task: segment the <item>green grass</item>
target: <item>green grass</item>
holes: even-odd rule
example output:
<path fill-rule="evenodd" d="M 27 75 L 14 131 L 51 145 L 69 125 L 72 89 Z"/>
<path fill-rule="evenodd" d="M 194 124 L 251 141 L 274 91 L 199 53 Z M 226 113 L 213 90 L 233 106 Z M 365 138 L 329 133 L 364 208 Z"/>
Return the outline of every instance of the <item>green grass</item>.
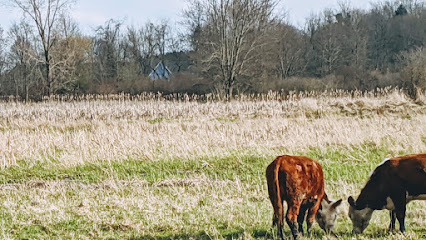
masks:
<path fill-rule="evenodd" d="M 268 200 L 264 172 L 267 165 L 273 160 L 275 156 L 241 153 L 236 151 L 228 156 L 220 158 L 180 159 L 148 162 L 136 159 L 113 162 L 101 162 L 97 164 L 88 164 L 66 168 L 54 162 L 25 165 L 25 160 L 18 161 L 18 166 L 8 168 L 0 171 L 0 238 L 25 239 L 225 239 L 273 239 L 275 232 L 271 227 L 272 208 Z M 347 198 L 347 194 L 357 194 L 375 166 L 391 154 L 386 148 L 366 143 L 360 146 L 347 147 L 333 146 L 326 149 L 314 148 L 298 153 L 316 159 L 323 165 L 328 193 L 334 198 Z M 425 226 L 425 205 L 420 201 L 409 205 L 406 236 L 398 233 L 388 234 L 386 230 L 389 220 L 386 211 L 376 211 L 371 224 L 363 235 L 356 236 L 360 239 L 420 239 L 426 235 Z M 351 224 L 345 214 L 347 210 L 345 204 L 336 227 L 336 232 L 341 239 L 354 239 L 350 234 Z M 315 224 L 313 239 L 333 238 L 327 235 Z M 285 235 L 290 236 L 289 228 L 285 225 Z"/>
<path fill-rule="evenodd" d="M 88 183 L 94 183 L 109 179 L 122 180 L 143 179 L 151 183 L 172 178 L 182 178 L 189 175 L 205 175 L 212 179 L 223 180 L 234 180 L 238 177 L 241 181 L 254 182 L 264 177 L 265 167 L 277 156 L 260 155 L 235 152 L 227 156 L 219 158 L 179 159 L 163 161 L 147 161 L 134 159 L 110 162 L 106 161 L 96 164 L 88 164 L 67 168 L 62 167 L 53 160 L 48 163 L 37 162 L 31 165 L 26 165 L 26 160 L 17 161 L 17 165 L 0 171 L 0 184 L 11 183 L 21 183 L 33 180 L 42 181 L 67 180 L 76 180 Z M 384 148 L 367 144 L 353 148 L 331 147 L 327 149 L 312 148 L 305 152 L 299 152 L 298 155 L 305 155 L 317 160 L 322 164 L 327 180 L 332 181 L 343 180 L 351 183 L 355 183 L 362 179 L 366 180 L 373 169 L 391 153 Z"/>
<path fill-rule="evenodd" d="M 232 155 L 222 158 L 202 159 L 180 159 L 165 161 L 154 161 L 148 162 L 140 160 L 131 160 L 111 162 L 105 162 L 98 164 L 87 164 L 69 168 L 64 168 L 55 164 L 55 161 L 41 163 L 37 162 L 30 166 L 26 166 L 26 160 L 17 161 L 17 165 L 0 171 L 0 184 L 11 183 L 21 183 L 33 180 L 40 181 L 51 181 L 68 179 L 71 180 L 76 180 L 88 183 L 93 183 L 103 181 L 108 179 L 123 180 L 143 179 L 151 183 L 172 178 L 182 178 L 189 175 L 205 174 L 211 178 L 221 180 L 234 180 L 238 178 L 244 181 L 255 181 L 259 176 L 263 176 L 265 164 L 273 160 L 272 158 L 262 158 L 258 156 L 250 155 L 243 155 L 241 156 Z"/>

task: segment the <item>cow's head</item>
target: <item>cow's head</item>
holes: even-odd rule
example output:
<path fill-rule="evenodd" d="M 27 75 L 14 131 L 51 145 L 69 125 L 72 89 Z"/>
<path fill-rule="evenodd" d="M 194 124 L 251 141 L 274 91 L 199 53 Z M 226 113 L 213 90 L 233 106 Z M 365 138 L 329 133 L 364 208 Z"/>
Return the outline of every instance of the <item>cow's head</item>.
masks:
<path fill-rule="evenodd" d="M 361 202 L 357 201 L 357 203 L 351 195 L 348 199 L 349 207 L 349 216 L 353 224 L 353 233 L 358 234 L 362 233 L 369 224 L 373 211 L 372 209 L 368 207 L 366 203 Z"/>
<path fill-rule="evenodd" d="M 342 199 L 339 200 L 334 202 L 333 201 L 329 201 L 325 199 L 322 199 L 321 206 L 321 207 L 317 212 L 316 216 L 316 220 L 321 228 L 328 233 L 332 231 L 334 227 L 336 219 L 337 219 L 337 207 L 342 203 Z"/>

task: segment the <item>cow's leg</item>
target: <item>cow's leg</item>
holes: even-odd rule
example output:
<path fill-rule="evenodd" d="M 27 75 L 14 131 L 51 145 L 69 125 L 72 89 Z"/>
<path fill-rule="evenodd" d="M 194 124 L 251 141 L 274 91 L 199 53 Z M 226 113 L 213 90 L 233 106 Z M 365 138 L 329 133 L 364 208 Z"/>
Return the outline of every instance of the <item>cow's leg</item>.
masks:
<path fill-rule="evenodd" d="M 303 224 L 303 223 L 305 219 L 306 213 L 308 206 L 305 204 L 301 206 L 299 212 L 297 220 L 298 222 L 298 230 L 301 235 L 304 235 Z"/>
<path fill-rule="evenodd" d="M 271 201 L 274 211 L 272 222 L 272 227 L 276 226 L 277 228 L 277 233 L 280 237 L 283 240 L 284 238 L 283 232 L 284 220 L 284 207 L 283 202 L 280 203 L 278 199 L 272 198 L 271 197 Z"/>
<path fill-rule="evenodd" d="M 307 225 L 307 236 L 310 237 L 311 237 L 311 230 L 313 223 L 315 219 L 315 216 L 317 212 L 320 207 L 321 203 L 321 201 L 316 201 L 314 205 L 310 208 L 308 210 L 308 214 L 306 219 Z"/>
<path fill-rule="evenodd" d="M 301 204 L 301 202 L 295 202 L 297 203 L 289 204 L 288 203 L 288 208 L 286 216 L 286 221 L 290 228 L 294 239 L 297 239 L 298 235 L 298 224 L 297 219 L 298 221 L 298 216 Z"/>
<path fill-rule="evenodd" d="M 390 232 L 394 231 L 395 227 L 396 217 L 396 212 L 394 210 L 390 210 L 390 218 L 391 222 L 390 220 L 389 232 Z"/>
<path fill-rule="evenodd" d="M 277 212 L 277 214 L 274 213 L 273 218 L 273 222 L 272 227 L 276 226 L 277 228 L 277 233 L 281 240 L 284 240 L 283 227 L 284 223 L 283 214 L 283 208 L 279 208 L 281 209 Z"/>
<path fill-rule="evenodd" d="M 278 234 L 281 240 L 284 240 L 284 235 L 283 231 L 284 223 L 283 219 L 280 219 L 280 220 L 277 226 L 278 228 Z"/>
<path fill-rule="evenodd" d="M 393 211 L 395 212 L 396 217 L 398 220 L 400 226 L 400 230 L 403 234 L 405 231 L 405 222 L 406 204 L 406 199 L 405 194 L 399 194 L 400 198 L 392 198 L 395 208 Z"/>
<path fill-rule="evenodd" d="M 397 217 L 400 226 L 400 230 L 403 234 L 405 231 L 405 217 L 406 207 L 404 204 L 404 207 L 399 208 L 395 210 L 396 214 L 396 219 Z"/>
<path fill-rule="evenodd" d="M 278 234 L 281 240 L 284 240 L 283 225 L 282 223 L 281 223 L 277 225 L 278 229 Z"/>
<path fill-rule="evenodd" d="M 273 217 L 272 228 L 277 227 L 277 234 L 280 238 L 281 239 L 283 240 L 284 238 L 283 231 L 283 227 L 284 223 L 283 218 L 282 219 L 283 214 L 281 214 L 281 220 L 279 220 L 277 216 L 274 213 Z"/>

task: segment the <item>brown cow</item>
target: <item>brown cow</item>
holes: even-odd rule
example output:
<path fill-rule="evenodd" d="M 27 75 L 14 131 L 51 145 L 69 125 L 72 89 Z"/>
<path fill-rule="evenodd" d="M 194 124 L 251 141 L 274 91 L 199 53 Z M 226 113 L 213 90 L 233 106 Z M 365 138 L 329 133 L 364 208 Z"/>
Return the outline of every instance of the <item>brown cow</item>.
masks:
<path fill-rule="evenodd" d="M 286 215 L 286 219 L 295 240 L 300 232 L 303 236 L 303 224 L 306 213 L 307 231 L 309 237 L 311 234 L 311 228 L 315 217 L 321 228 L 328 232 L 332 230 L 337 214 L 336 210 L 337 206 L 341 204 L 342 200 L 331 203 L 328 199 L 324 191 L 324 184 L 323 171 L 321 165 L 317 162 L 309 158 L 302 156 L 292 156 L 284 155 L 276 158 L 266 169 L 266 174 L 269 196 L 274 210 L 273 221 L 273 225 L 277 225 L 279 236 L 284 239 L 282 228 L 284 224 L 283 216 L 284 212 L 283 201 L 287 201 L 288 209 Z"/>
<path fill-rule="evenodd" d="M 406 204 L 412 200 L 426 200 L 426 154 L 418 154 L 416 155 L 409 155 L 385 160 L 374 170 L 366 184 L 362 190 L 356 202 L 351 195 L 348 199 L 350 205 L 349 210 L 349 215 L 353 224 L 353 233 L 357 234 L 362 233 L 367 226 L 374 210 L 386 209 L 390 210 L 391 222 L 389 228 L 391 232 L 395 227 L 395 217 L 399 221 L 401 233 L 405 231 L 405 221 Z"/>

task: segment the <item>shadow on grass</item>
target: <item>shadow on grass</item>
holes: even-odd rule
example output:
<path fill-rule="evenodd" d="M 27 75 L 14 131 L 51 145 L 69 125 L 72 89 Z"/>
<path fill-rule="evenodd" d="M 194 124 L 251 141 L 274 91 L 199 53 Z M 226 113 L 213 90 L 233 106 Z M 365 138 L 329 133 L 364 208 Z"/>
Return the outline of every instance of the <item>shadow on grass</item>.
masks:
<path fill-rule="evenodd" d="M 216 237 L 208 235 L 206 232 L 200 232 L 198 233 L 188 233 L 176 234 L 156 235 L 145 235 L 138 237 L 130 238 L 130 240 L 163 240 L 182 239 L 187 239 L 208 240 L 213 239 Z M 233 239 L 237 238 L 243 234 L 239 232 L 235 232 L 233 233 L 232 233 L 227 236 L 222 236 L 228 239 Z"/>
<path fill-rule="evenodd" d="M 180 239 L 187 240 L 194 239 L 198 240 L 223 239 L 229 240 L 238 239 L 262 239 L 266 240 L 279 239 L 276 228 L 270 228 L 266 226 L 254 226 L 245 229 L 236 227 L 237 228 L 216 227 L 216 230 L 213 235 L 209 231 L 189 232 L 179 232 L 175 233 L 165 230 L 161 230 L 155 231 L 150 234 L 141 235 L 137 235 L 137 233 L 132 233 L 130 238 L 125 238 L 132 240 L 171 240 Z M 340 229 L 334 232 L 336 234 L 327 234 L 317 226 L 312 229 L 312 236 L 309 238 L 305 236 L 301 237 L 300 240 L 309 239 L 348 239 L 346 240 L 355 239 L 380 239 L 380 240 L 392 238 L 397 239 L 409 239 L 412 234 L 410 231 L 407 235 L 397 231 L 390 233 L 385 229 L 370 229 L 359 235 L 354 235 L 347 229 Z M 424 239 L 425 231 L 423 228 L 418 230 L 414 230 L 415 235 L 413 239 Z M 283 229 L 285 239 L 292 239 L 290 228 L 286 227 Z"/>
<path fill-rule="evenodd" d="M 204 231 L 201 232 L 197 233 L 168 234 L 162 235 L 145 235 L 137 237 L 130 238 L 130 240 L 162 240 L 183 239 L 189 239 L 206 240 L 215 239 L 219 237 L 210 235 Z M 229 240 L 236 239 L 240 239 L 246 232 L 242 229 L 234 229 L 236 230 L 231 230 L 221 234 L 219 238 L 223 238 Z M 258 239 L 273 239 L 271 232 L 264 229 L 253 229 L 250 234 L 255 238 Z"/>
<path fill-rule="evenodd" d="M 219 236 L 215 235 L 210 235 L 204 231 L 196 233 L 160 234 L 136 236 L 129 240 L 167 240 L 182 239 L 186 240 L 193 239 L 201 240 L 220 239 L 225 239 L 229 240 L 236 239 L 243 239 L 247 237 L 247 234 L 256 239 L 279 239 L 276 233 L 275 229 L 271 230 L 267 230 L 263 228 L 246 230 L 240 229 L 235 229 L 224 232 L 222 232 Z M 386 239 L 392 236 L 400 236 L 403 240 L 405 235 L 399 232 L 393 233 L 389 233 L 386 231 L 380 231 L 370 232 L 359 235 L 354 235 L 349 232 L 336 232 L 336 235 L 328 235 L 320 230 L 314 230 L 310 238 L 305 237 L 301 237 L 301 239 L 324 239 L 325 236 L 328 239 Z M 290 231 L 284 231 L 284 237 L 287 239 L 292 239 Z M 420 233 L 419 237 L 424 235 Z"/>
<path fill-rule="evenodd" d="M 368 231 L 357 235 L 350 232 L 337 232 L 335 236 L 338 239 L 387 239 L 392 237 L 395 238 L 395 237 L 399 239 L 412 239 L 406 235 L 410 233 L 406 232 L 408 233 L 401 233 L 400 231 L 388 232 L 388 230 L 384 229 L 379 229 L 381 230 L 372 231 Z M 426 235 L 425 233 L 415 231 L 415 233 L 419 238 L 420 239 L 425 239 Z"/>
<path fill-rule="evenodd" d="M 129 240 L 161 240 L 180 239 L 193 239 L 208 240 L 212 238 L 210 236 L 203 232 L 200 233 L 196 234 L 174 234 L 157 236 L 155 235 L 144 235 L 137 237 L 130 238 Z"/>
<path fill-rule="evenodd" d="M 204 240 L 217 239 L 217 238 L 230 240 L 235 239 L 244 239 L 244 235 L 247 234 L 251 235 L 252 238 L 257 239 L 279 239 L 276 232 L 276 228 L 267 230 L 267 229 L 261 228 L 244 231 L 243 229 L 237 229 L 231 230 L 221 234 L 220 236 L 214 236 L 210 235 L 205 232 L 193 233 L 174 234 L 156 235 L 145 235 L 137 237 L 130 238 L 130 240 L 162 240 L 183 239 L 187 240 L 191 239 Z M 314 230 L 310 239 L 321 239 L 325 236 L 323 232 Z M 288 229 L 284 229 L 284 237 L 287 239 L 292 239 L 290 231 Z M 346 239 L 351 239 L 349 234 L 339 234 L 337 235 L 343 237 Z M 303 237 L 301 239 L 307 239 L 309 238 Z"/>

